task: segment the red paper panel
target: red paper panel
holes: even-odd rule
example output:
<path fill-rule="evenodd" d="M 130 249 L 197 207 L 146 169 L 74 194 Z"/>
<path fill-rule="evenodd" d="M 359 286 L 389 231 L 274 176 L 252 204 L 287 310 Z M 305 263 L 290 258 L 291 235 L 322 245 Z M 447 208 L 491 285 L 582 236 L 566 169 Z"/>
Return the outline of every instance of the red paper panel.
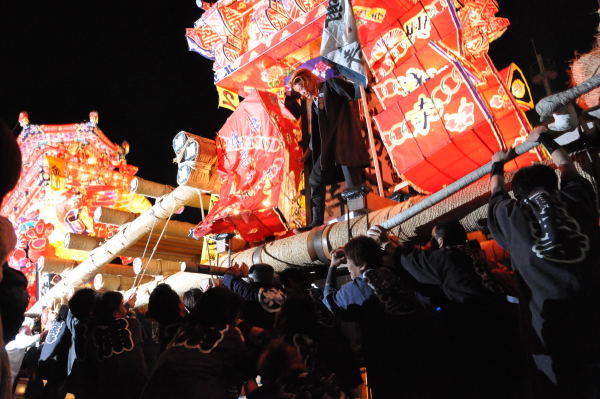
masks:
<path fill-rule="evenodd" d="M 299 129 L 296 122 L 283 116 L 277 97 L 269 93 L 256 91 L 245 99 L 227 121 L 219 132 L 216 140 L 219 160 L 218 169 L 223 181 L 220 192 L 220 198 L 203 222 L 194 231 L 194 236 L 199 237 L 209 233 L 238 232 L 247 241 L 257 241 L 269 236 L 284 233 L 288 228 L 295 210 L 299 209 L 299 204 L 292 204 L 297 198 L 302 168 L 301 161 L 302 152 L 298 144 Z"/>

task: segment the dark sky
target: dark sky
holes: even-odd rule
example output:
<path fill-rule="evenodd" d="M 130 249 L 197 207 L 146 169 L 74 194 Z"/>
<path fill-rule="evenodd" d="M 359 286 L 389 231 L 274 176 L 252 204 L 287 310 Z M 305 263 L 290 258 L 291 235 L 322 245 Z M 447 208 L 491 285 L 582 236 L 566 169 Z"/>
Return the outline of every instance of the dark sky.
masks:
<path fill-rule="evenodd" d="M 16 125 L 19 111 L 27 109 L 32 123 L 71 123 L 86 120 L 91 109 L 99 111 L 101 129 L 117 144 L 126 139 L 132 148 L 127 160 L 140 168 L 138 176 L 175 186 L 176 167 L 172 162 L 171 140 L 178 131 L 183 130 L 212 138 L 231 111 L 217 108 L 217 95 L 213 84 L 212 63 L 199 55 L 188 51 L 185 36 L 185 27 L 191 27 L 200 14 L 194 0 L 97 1 L 60 2 L 22 0 L 0 2 L 0 117 L 11 126 Z M 499 69 L 514 61 L 522 67 L 529 80 L 538 72 L 530 40 L 534 38 L 539 51 L 543 53 L 547 67 L 563 72 L 576 50 L 582 52 L 590 49 L 598 20 L 598 0 L 500 0 L 501 15 L 510 18 L 512 25 L 502 38 L 493 44 L 491 54 Z M 554 90 L 564 88 L 568 78 L 564 72 L 553 83 Z M 543 93 L 534 87 L 534 98 L 539 99 Z"/>

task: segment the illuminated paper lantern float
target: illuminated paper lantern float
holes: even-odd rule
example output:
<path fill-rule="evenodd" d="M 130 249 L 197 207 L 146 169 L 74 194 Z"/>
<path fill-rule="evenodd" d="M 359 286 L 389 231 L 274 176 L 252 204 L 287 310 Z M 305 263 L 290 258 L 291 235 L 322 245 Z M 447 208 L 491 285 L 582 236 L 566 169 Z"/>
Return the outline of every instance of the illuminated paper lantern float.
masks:
<path fill-rule="evenodd" d="M 282 108 L 275 95 L 261 91 L 255 91 L 246 98 L 228 119 L 218 134 L 216 140 L 218 159 L 218 171 L 222 180 L 219 200 L 213 207 L 204 220 L 192 233 L 196 238 L 212 233 L 237 232 L 247 241 L 259 241 L 269 236 L 284 234 L 288 229 L 303 223 L 299 198 L 302 166 L 301 162 L 302 150 L 298 145 L 300 130 L 296 121 Z"/>
<path fill-rule="evenodd" d="M 448 0 L 354 0 L 352 4 L 365 57 L 375 81 L 371 86 L 383 109 L 375 119 L 396 173 L 424 192 L 433 192 L 487 162 L 495 151 L 513 147 L 524 140 L 530 127 L 521 109 L 530 106 L 530 93 L 520 71 L 512 66 L 502 75 L 496 69 L 487 54 L 489 43 L 502 35 L 509 25 L 508 20 L 493 16 L 498 12 L 497 1 L 467 0 L 459 3 Z M 197 23 L 195 29 L 188 30 L 189 47 L 205 55 L 212 50 L 214 57 L 215 84 L 244 96 L 253 88 L 268 90 L 282 96 L 285 78 L 293 69 L 318 56 L 327 2 L 316 1 L 293 13 L 287 3 L 275 7 L 289 18 L 264 30 L 259 25 L 266 20 L 255 16 L 246 20 L 228 2 L 217 2 Z M 216 54 L 223 45 L 239 35 L 245 39 L 237 58 L 228 60 Z M 506 167 L 510 170 L 541 159 L 536 150 L 517 158 Z M 253 1 L 246 4 L 264 14 L 274 3 L 267 1 Z M 236 20 L 235 31 L 228 27 Z"/>
<path fill-rule="evenodd" d="M 489 161 L 494 152 L 519 145 L 527 135 L 529 124 L 486 53 L 490 42 L 504 32 L 508 24 L 507 20 L 492 17 L 498 11 L 494 2 L 466 1 L 458 11 L 449 0 L 419 1 L 408 11 L 402 14 L 390 13 L 391 8 L 387 9 L 377 26 L 364 24 L 358 28 L 366 57 L 375 77 L 374 91 L 385 109 L 374 117 L 384 142 L 398 174 L 424 192 L 433 192 L 463 176 Z M 523 166 L 540 159 L 535 151 L 521 157 L 507 165 L 508 170 Z M 388 5 L 377 2 L 381 8 Z"/>
<path fill-rule="evenodd" d="M 128 151 L 128 144 L 117 145 L 111 142 L 98 127 L 98 114 L 91 111 L 89 121 L 76 124 L 54 125 L 36 125 L 30 123 L 27 113 L 23 112 L 18 116 L 22 130 L 17 140 L 21 150 L 23 163 L 21 177 L 15 188 L 5 199 L 0 210 L 0 214 L 7 216 L 15 227 L 18 239 L 17 247 L 10 255 L 8 261 L 9 265 L 24 272 L 29 280 L 28 290 L 34 303 L 37 295 L 36 288 L 37 262 L 44 257 L 50 257 L 69 262 L 80 262 L 89 256 L 86 252 L 66 249 L 63 244 L 65 233 L 81 234 L 102 239 L 111 236 L 118 227 L 94 221 L 92 216 L 97 207 L 104 206 L 125 211 L 139 213 L 149 208 L 151 204 L 143 197 L 129 192 L 129 183 L 138 168 L 127 164 L 125 157 Z"/>

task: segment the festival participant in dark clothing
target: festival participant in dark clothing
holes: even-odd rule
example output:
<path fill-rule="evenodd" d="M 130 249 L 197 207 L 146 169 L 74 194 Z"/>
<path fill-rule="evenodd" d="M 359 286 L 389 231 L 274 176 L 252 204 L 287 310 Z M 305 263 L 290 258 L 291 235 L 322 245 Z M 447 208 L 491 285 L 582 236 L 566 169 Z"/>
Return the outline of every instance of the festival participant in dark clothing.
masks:
<path fill-rule="evenodd" d="M 333 328 L 335 327 L 335 319 L 330 311 L 325 306 L 323 303 L 323 294 L 322 290 L 310 286 L 308 273 L 298 268 L 291 268 L 291 267 L 279 272 L 279 279 L 286 293 L 286 295 L 307 296 L 311 299 L 317 316 L 317 323 L 324 327 Z"/>
<path fill-rule="evenodd" d="M 41 397 L 48 398 L 64 397 L 67 392 L 61 392 L 61 396 L 58 395 L 67 376 L 67 365 L 69 350 L 71 343 L 71 335 L 67 327 L 67 318 L 69 311 L 68 305 L 62 305 L 51 325 L 45 337 L 45 339 L 41 347 L 38 372 L 40 378 L 47 381 L 44 387 Z"/>
<path fill-rule="evenodd" d="M 539 142 L 545 146 L 560 171 L 560 188 L 556 174 L 552 169 L 543 165 L 535 165 L 521 169 L 514 176 L 512 186 L 516 199 L 511 199 L 504 186 L 503 164 L 507 158 L 507 152 L 494 153 L 491 181 L 492 196 L 489 203 L 488 226 L 496 241 L 511 254 L 512 265 L 519 273 L 525 285 L 532 326 L 538 342 L 532 350 L 536 366 L 556 388 L 552 387 L 553 393 L 544 392 L 547 398 L 553 394 L 562 398 L 597 398 L 600 394 L 600 295 L 600 267 L 598 263 L 600 252 L 600 235 L 595 195 L 591 184 L 578 174 L 568 155 L 549 135 L 545 126 L 537 126 L 526 140 Z"/>
<path fill-rule="evenodd" d="M 305 160 L 311 158 L 311 171 L 309 179 L 312 213 L 312 223 L 301 230 L 306 230 L 322 224 L 324 219 L 325 201 L 325 186 L 334 182 L 335 165 L 341 165 L 345 180 L 348 188 L 359 186 L 363 181 L 361 169 L 370 164 L 370 158 L 362 136 L 356 110 L 349 103 L 356 98 L 354 85 L 350 82 L 337 77 L 321 81 L 307 69 L 297 69 L 290 79 L 291 93 L 286 97 L 285 105 L 296 118 L 301 118 L 303 137 L 302 144 L 305 151 Z"/>
<path fill-rule="evenodd" d="M 238 388 L 248 376 L 249 364 L 242 335 L 236 325 L 241 303 L 239 296 L 224 287 L 215 287 L 206 291 L 199 300 L 182 328 L 160 357 L 156 368 L 152 374 L 142 395 L 142 399 L 188 398 L 229 399 L 239 398 Z"/>
<path fill-rule="evenodd" d="M 241 269 L 236 265 L 232 266 L 224 276 L 223 281 L 225 286 L 237 294 L 241 296 L 244 301 L 242 310 L 241 319 L 252 325 L 267 329 L 272 329 L 276 313 L 280 311 L 283 302 L 285 298 L 285 294 L 281 288 L 274 283 L 274 271 L 271 265 L 263 264 L 256 264 L 250 267 L 248 278 L 250 282 L 244 281 L 241 277 Z"/>
<path fill-rule="evenodd" d="M 160 284 L 151 292 L 149 299 L 147 316 L 155 320 L 159 323 L 159 339 L 160 351 L 163 351 L 176 334 L 182 323 L 187 313 L 185 306 L 177 293 L 167 284 Z"/>
<path fill-rule="evenodd" d="M 373 239 L 362 236 L 350 240 L 344 247 L 334 251 L 326 282 L 324 303 L 336 316 L 348 321 L 358 322 L 362 337 L 362 345 L 368 373 L 368 385 L 373 390 L 375 398 L 397 398 L 399 389 L 406 398 L 418 397 L 417 392 L 425 387 L 419 387 L 422 368 L 419 362 L 420 342 L 416 300 L 412 291 L 405 289 L 394 273 L 387 268 L 381 266 L 382 258 L 379 246 Z M 342 263 L 348 267 L 352 281 L 338 288 L 336 278 L 336 270 Z"/>
<path fill-rule="evenodd" d="M 148 374 L 142 346 L 142 335 L 141 326 L 134 313 L 128 310 L 135 302 L 135 295 L 129 298 L 127 302 L 123 304 L 123 297 L 121 293 L 107 290 L 98 300 L 95 308 L 96 326 L 93 334 L 96 351 L 95 355 L 98 363 L 98 382 L 96 390 L 97 398 L 121 398 L 125 399 L 138 398 L 146 382 Z"/>
<path fill-rule="evenodd" d="M 66 328 L 71 341 L 69 349 L 67 364 L 67 379 L 65 385 L 66 390 L 84 399 L 96 397 L 97 373 L 93 342 L 92 336 L 95 324 L 93 318 L 93 311 L 97 297 L 96 293 L 93 289 L 85 288 L 75 292 L 69 301 L 69 312 L 66 319 Z"/>
<path fill-rule="evenodd" d="M 340 389 L 333 375 L 329 379 L 322 375 L 309 371 L 300 352 L 295 345 L 288 342 L 283 338 L 275 338 L 269 344 L 259 359 L 258 368 L 262 384 L 259 388 L 249 393 L 248 399 L 278 399 L 301 398 L 328 399 L 344 399 L 349 398 Z"/>
<path fill-rule="evenodd" d="M 316 310 L 310 295 L 288 295 L 277 317 L 274 332 L 288 344 L 296 348 L 302 358 L 308 372 L 312 374 L 318 380 L 326 381 L 331 391 L 337 391 L 337 398 L 342 390 L 347 396 L 351 397 L 353 391 L 362 381 L 359 364 L 353 353 L 347 340 L 334 328 L 326 327 L 319 324 Z"/>
<path fill-rule="evenodd" d="M 517 308 L 506 300 L 506 296 L 487 288 L 497 286 L 486 280 L 491 278 L 479 254 L 467 241 L 466 231 L 458 221 L 437 223 L 432 232 L 432 250 L 422 250 L 412 247 L 400 245 L 396 249 L 380 226 L 373 226 L 367 233 L 394 254 L 397 264 L 417 282 L 416 288 L 422 298 L 436 310 L 445 331 L 447 342 L 445 346 L 455 396 L 465 398 L 504 398 L 513 396 L 522 384 L 518 366 L 520 360 Z"/>

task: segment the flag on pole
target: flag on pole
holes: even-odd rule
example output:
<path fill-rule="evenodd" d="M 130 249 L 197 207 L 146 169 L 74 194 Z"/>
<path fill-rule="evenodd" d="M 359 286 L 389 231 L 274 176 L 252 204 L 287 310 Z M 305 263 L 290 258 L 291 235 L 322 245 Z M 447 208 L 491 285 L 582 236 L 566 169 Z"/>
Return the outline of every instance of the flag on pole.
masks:
<path fill-rule="evenodd" d="M 322 37 L 320 54 L 323 59 L 337 67 L 340 73 L 357 83 L 364 86 L 368 85 L 365 68 L 363 60 L 362 51 L 358 38 L 358 33 L 350 0 L 329 0 L 327 10 Z"/>
<path fill-rule="evenodd" d="M 234 111 L 238 106 L 240 102 L 239 100 L 239 96 L 235 93 L 222 87 L 216 86 L 219 98 L 219 102 L 218 107 L 226 108 Z"/>

